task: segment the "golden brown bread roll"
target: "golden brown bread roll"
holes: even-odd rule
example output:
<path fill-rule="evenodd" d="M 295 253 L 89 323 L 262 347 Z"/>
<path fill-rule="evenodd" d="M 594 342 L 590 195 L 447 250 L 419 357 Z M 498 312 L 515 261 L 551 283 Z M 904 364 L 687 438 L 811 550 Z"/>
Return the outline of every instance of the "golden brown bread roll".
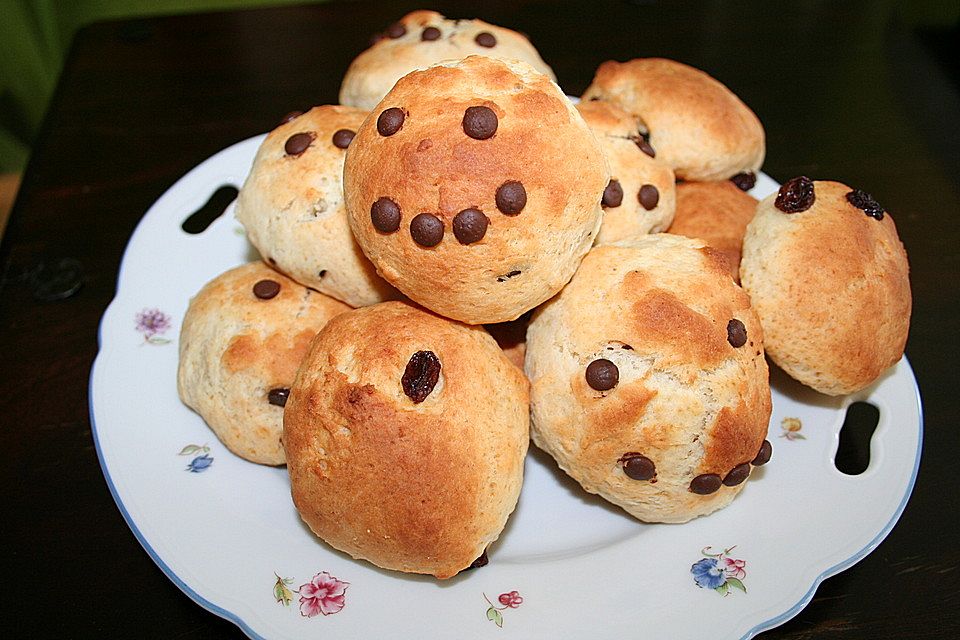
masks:
<path fill-rule="evenodd" d="M 293 385 L 284 415 L 284 439 L 294 503 L 305 523 L 329 545 L 384 568 L 448 578 L 472 564 L 499 535 L 518 500 L 528 439 L 528 383 L 484 329 L 448 320 L 404 302 L 388 302 L 345 313 L 317 335 Z"/>
<path fill-rule="evenodd" d="M 552 71 L 525 36 L 517 32 L 478 20 L 451 20 L 434 11 L 418 10 L 408 14 L 392 25 L 366 50 L 351 63 L 342 81 L 339 103 L 370 110 L 379 102 L 401 77 L 413 71 L 427 68 L 442 61 L 460 59 L 472 55 L 480 55 L 492 58 L 523 61 L 552 80 L 556 79 Z"/>
<path fill-rule="evenodd" d="M 757 200 L 743 191 L 730 181 L 712 181 L 708 182 L 684 182 L 677 185 L 677 207 L 673 222 L 669 229 L 669 233 L 703 240 L 718 251 L 727 259 L 731 275 L 739 283 L 739 266 L 743 239 L 746 229 L 756 210 Z"/>
<path fill-rule="evenodd" d="M 908 333 L 912 303 L 907 257 L 891 216 L 866 193 L 833 181 L 814 181 L 802 176 L 786 182 L 778 192 L 761 201 L 744 237 L 741 276 L 744 288 L 749 293 L 765 330 L 767 353 L 775 363 L 800 382 L 828 395 L 850 394 L 867 386 L 902 357 Z"/>
<path fill-rule="evenodd" d="M 267 136 L 257 152 L 251 171 L 237 197 L 236 216 L 245 228 L 250 242 L 279 270 L 301 283 L 355 307 L 363 306 L 399 297 L 399 293 L 379 277 L 354 240 L 349 228 L 342 189 L 342 171 L 347 146 L 368 112 L 353 108 L 327 105 L 316 107 L 280 125 Z"/>
<path fill-rule="evenodd" d="M 576 107 L 597 138 L 610 167 L 611 177 L 602 200 L 605 215 L 595 244 L 607 244 L 649 233 L 656 233 L 666 230 L 673 218 L 676 205 L 675 173 L 668 165 L 653 158 L 642 150 L 642 139 L 639 134 L 637 119 L 611 103 L 600 101 L 582 101 Z"/>
<path fill-rule="evenodd" d="M 728 505 L 743 487 L 753 463 L 762 463 L 771 405 L 767 366 L 763 353 L 763 332 L 746 294 L 731 280 L 721 257 L 702 242 L 664 233 L 593 248 L 566 289 L 536 312 L 528 330 L 525 369 L 531 384 L 531 433 L 535 443 L 554 457 L 559 466 L 590 492 L 598 494 L 639 519 L 651 522 L 683 522 Z"/>
<path fill-rule="evenodd" d="M 583 100 L 598 99 L 612 102 L 641 120 L 646 129 L 646 140 L 657 158 L 673 168 L 678 178 L 686 180 L 725 180 L 742 173 L 755 174 L 762 165 L 765 153 L 765 134 L 759 119 L 737 96 L 721 83 L 704 72 L 676 61 L 659 58 L 640 58 L 623 63 L 608 61 L 600 65 L 592 83 L 583 95 Z"/>
<path fill-rule="evenodd" d="M 225 272 L 204 286 L 191 301 L 182 324 L 179 346 L 178 392 L 183 402 L 201 415 L 222 442 L 237 455 L 254 462 L 275 465 L 283 464 L 285 459 L 281 441 L 283 407 L 300 362 L 316 332 L 331 318 L 350 309 L 346 304 L 306 288 L 258 261 Z"/>
<path fill-rule="evenodd" d="M 439 314 L 471 324 L 511 321 L 555 294 L 568 281 L 595 238 L 601 219 L 600 200 L 609 178 L 600 146 L 577 111 L 554 83 L 524 63 L 473 56 L 409 74 L 401 79 L 361 126 L 349 148 L 344 169 L 344 188 L 353 234 L 380 274 L 409 298 Z"/>

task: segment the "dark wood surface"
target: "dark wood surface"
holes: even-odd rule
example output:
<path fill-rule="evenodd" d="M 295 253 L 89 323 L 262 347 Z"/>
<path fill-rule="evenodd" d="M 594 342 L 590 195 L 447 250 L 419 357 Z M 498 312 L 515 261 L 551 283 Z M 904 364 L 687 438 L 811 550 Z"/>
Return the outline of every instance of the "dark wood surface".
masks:
<path fill-rule="evenodd" d="M 104 23 L 85 28 L 76 38 L 34 151 L 1 249 L 0 328 L 2 532 L 4 628 L 37 637 L 237 637 L 240 630 L 197 606 L 161 573 L 130 533 L 108 491 L 93 446 L 88 411 L 88 375 L 97 350 L 97 323 L 114 294 L 119 263 L 128 238 L 147 208 L 186 171 L 229 144 L 272 128 L 284 112 L 336 101 L 340 79 L 351 59 L 365 47 L 370 35 L 417 5 L 331 4 L 318 6 Z M 925 418 L 924 454 L 914 493 L 898 525 L 875 551 L 857 565 L 823 583 L 808 608 L 764 638 L 954 638 L 960 634 L 960 574 L 957 530 L 960 393 L 955 389 L 960 278 L 960 108 L 955 67 L 942 67 L 931 47 L 898 19 L 896 10 L 881 3 L 757 2 L 597 2 L 556 5 L 547 2 L 437 3 L 451 17 L 479 17 L 529 33 L 569 94 L 580 94 L 600 61 L 655 55 L 675 58 L 706 70 L 732 88 L 759 114 L 769 136 L 765 171 L 780 181 L 799 174 L 840 180 L 871 192 L 895 217 L 911 261 L 914 311 L 907 352 L 921 386 Z M 79 262 L 82 288 L 60 300 L 38 300 L 69 293 L 69 278 Z M 638 638 L 660 631 L 638 627 Z"/>

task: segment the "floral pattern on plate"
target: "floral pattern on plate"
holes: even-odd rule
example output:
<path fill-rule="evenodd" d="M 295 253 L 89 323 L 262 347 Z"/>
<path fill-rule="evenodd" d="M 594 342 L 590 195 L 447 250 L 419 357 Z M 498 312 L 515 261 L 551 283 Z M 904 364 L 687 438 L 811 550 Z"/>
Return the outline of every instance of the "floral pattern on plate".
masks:
<path fill-rule="evenodd" d="M 172 318 L 159 309 L 155 308 L 145 308 L 135 315 L 136 331 L 142 334 L 144 339 L 144 344 L 161 345 L 171 343 L 170 339 L 161 336 L 169 330 L 172 324 Z"/>
<path fill-rule="evenodd" d="M 274 600 L 288 608 L 294 597 L 294 592 L 299 595 L 300 610 L 301 616 L 310 618 L 320 614 L 325 616 L 335 614 L 341 611 L 345 605 L 345 591 L 350 583 L 342 581 L 326 572 L 319 572 L 308 582 L 303 584 L 297 589 L 290 589 L 294 582 L 293 578 L 284 578 L 275 573 L 276 580 L 273 589 Z"/>
<path fill-rule="evenodd" d="M 178 455 L 183 456 L 196 455 L 187 466 L 185 470 L 190 472 L 197 473 L 203 472 L 212 465 L 214 458 L 209 455 L 210 449 L 206 444 L 202 445 L 189 444 L 182 448 Z"/>
<path fill-rule="evenodd" d="M 747 593 L 743 580 L 746 576 L 744 560 L 734 558 L 729 555 L 735 546 L 725 549 L 719 553 L 711 553 L 712 547 L 708 546 L 701 550 L 703 558 L 692 565 L 690 570 L 694 577 L 694 581 L 698 587 L 712 589 L 724 596 L 729 595 L 731 588 Z"/>
<path fill-rule="evenodd" d="M 805 436 L 800 433 L 802 426 L 802 422 L 799 418 L 793 417 L 786 417 L 781 422 L 781 428 L 782 432 L 780 436 L 790 441 L 799 440 L 806 440 Z"/>
<path fill-rule="evenodd" d="M 503 624 L 503 617 L 501 612 L 510 609 L 517 609 L 523 602 L 523 598 L 516 590 L 508 592 L 502 593 L 497 598 L 500 606 L 494 605 L 484 593 L 483 596 L 489 606 L 486 612 L 486 618 L 495 623 L 498 627 L 502 628 Z"/>

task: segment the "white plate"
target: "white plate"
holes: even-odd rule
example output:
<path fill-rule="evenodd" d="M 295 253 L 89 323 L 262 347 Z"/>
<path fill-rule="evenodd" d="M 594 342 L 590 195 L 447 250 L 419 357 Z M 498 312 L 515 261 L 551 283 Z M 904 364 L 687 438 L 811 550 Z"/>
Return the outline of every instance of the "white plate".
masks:
<path fill-rule="evenodd" d="M 101 321 L 99 353 L 91 377 L 91 410 L 95 439 L 104 474 L 120 510 L 139 541 L 168 577 L 201 606 L 238 624 L 251 637 L 532 638 L 581 638 L 585 637 L 746 638 L 790 619 L 810 601 L 820 580 L 845 569 L 873 550 L 892 528 L 910 496 L 920 457 L 922 428 L 919 397 L 911 369 L 904 359 L 869 390 L 841 400 L 821 396 L 775 373 L 770 434 L 775 451 L 771 464 L 755 471 L 742 495 L 724 510 L 683 525 L 646 525 L 580 490 L 545 456 L 531 447 L 520 504 L 490 554 L 490 565 L 446 581 L 383 571 L 328 548 L 302 524 L 290 500 L 286 470 L 250 464 L 227 451 L 199 417 L 180 403 L 175 386 L 179 325 L 191 296 L 206 282 L 231 267 L 255 257 L 230 209 L 199 236 L 184 234 L 179 225 L 222 184 L 242 185 L 261 136 L 236 144 L 208 159 L 181 179 L 152 206 L 132 236 L 120 269 L 118 292 Z M 832 464 L 847 404 L 863 398 L 880 408 L 880 421 L 871 443 L 871 465 L 861 476 L 844 476 Z M 707 554 L 726 551 L 726 557 L 745 562 L 725 574 L 727 593 L 697 586 L 691 568 Z M 306 599 L 315 575 L 348 583 L 342 598 Z M 777 184 L 762 174 L 753 195 L 772 193 Z M 797 418 L 803 427 L 787 438 L 781 424 L 787 418 Z M 335 609 L 339 612 L 305 617 L 309 604 Z"/>

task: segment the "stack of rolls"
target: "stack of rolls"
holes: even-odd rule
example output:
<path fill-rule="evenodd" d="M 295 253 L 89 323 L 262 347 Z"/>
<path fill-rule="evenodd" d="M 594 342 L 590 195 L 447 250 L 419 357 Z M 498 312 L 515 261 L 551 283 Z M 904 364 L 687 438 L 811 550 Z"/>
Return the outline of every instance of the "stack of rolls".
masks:
<path fill-rule="evenodd" d="M 414 11 L 385 29 L 346 71 L 338 104 L 292 113 L 264 138 L 238 198 L 236 215 L 262 259 L 219 275 L 192 299 L 181 331 L 178 388 L 183 402 L 197 411 L 232 452 L 255 463 L 287 466 L 294 505 L 309 528 L 328 545 L 383 568 L 446 578 L 484 563 L 518 501 L 530 438 L 587 491 L 598 494 L 641 521 L 681 523 L 729 505 L 772 454 L 767 435 L 771 404 L 767 359 L 823 393 L 851 393 L 870 384 L 901 357 L 911 311 L 906 257 L 889 214 L 864 191 L 799 177 L 760 203 L 750 194 L 766 152 L 759 118 L 727 87 L 705 73 L 676 61 L 655 58 L 603 63 L 577 105 L 568 98 L 525 35 L 477 20 L 450 20 L 433 11 Z M 869 308 L 875 341 L 856 335 L 852 313 Z"/>

